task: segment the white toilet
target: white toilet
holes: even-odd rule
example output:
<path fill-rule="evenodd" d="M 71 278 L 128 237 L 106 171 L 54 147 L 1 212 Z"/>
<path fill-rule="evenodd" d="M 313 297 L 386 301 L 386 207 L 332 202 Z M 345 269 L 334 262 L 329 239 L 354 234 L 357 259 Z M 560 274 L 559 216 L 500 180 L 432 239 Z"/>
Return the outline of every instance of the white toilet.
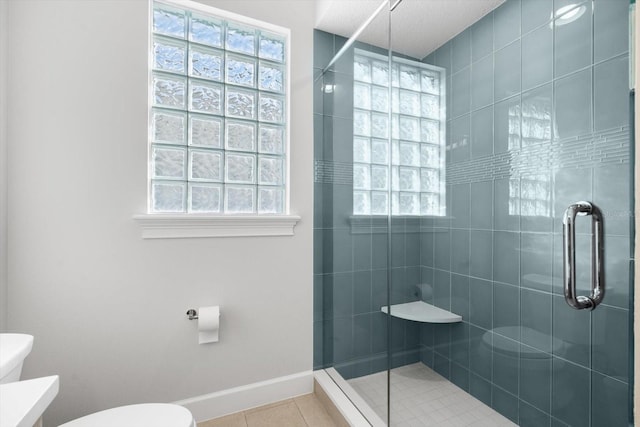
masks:
<path fill-rule="evenodd" d="M 0 333 L 0 384 L 5 384 L 18 381 L 20 378 L 24 360 L 31 351 L 33 345 L 34 337 L 28 334 Z"/>
<path fill-rule="evenodd" d="M 196 423 L 190 411 L 180 405 L 170 404 L 150 403 L 148 404 L 140 404 L 118 407 L 102 411 L 85 416 L 61 425 L 60 427 L 144 427 L 148 426 L 159 427 L 196 427 Z"/>
<path fill-rule="evenodd" d="M 195 421 L 189 410 L 181 406 L 173 404 L 149 403 L 123 406 L 110 409 L 91 414 L 66 423 L 59 427 L 144 427 L 148 426 L 159 427 L 196 427 Z M 0 384 L 15 382 L 19 380 L 24 360 L 32 348 L 34 337 L 26 334 L 4 334 L 0 335 Z M 56 390 L 52 398 L 57 394 L 57 384 Z"/>

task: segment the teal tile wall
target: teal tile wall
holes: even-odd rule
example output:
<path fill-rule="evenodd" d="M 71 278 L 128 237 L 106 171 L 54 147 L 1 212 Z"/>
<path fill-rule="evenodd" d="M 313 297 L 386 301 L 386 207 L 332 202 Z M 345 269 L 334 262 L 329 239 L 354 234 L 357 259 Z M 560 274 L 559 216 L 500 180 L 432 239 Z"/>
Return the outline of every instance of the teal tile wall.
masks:
<path fill-rule="evenodd" d="M 551 22 L 552 11 L 572 3 L 568 0 L 509 0 L 423 60 L 447 69 L 447 218 L 395 219 L 392 225 L 391 262 L 388 266 L 387 221 L 364 220 L 354 225 L 352 219 L 352 105 L 351 92 L 352 52 L 347 53 L 314 87 L 315 212 L 314 216 L 314 367 L 335 366 L 346 379 L 387 369 L 387 342 L 391 343 L 391 367 L 420 361 L 521 426 L 626 426 L 628 422 L 629 365 L 630 147 L 629 142 L 627 0 L 598 0 L 577 4 L 585 9 L 577 20 L 565 25 Z M 605 215 L 607 294 L 603 305 L 591 313 L 572 310 L 561 296 L 562 213 L 568 204 L 582 199 L 595 201 Z M 419 324 L 386 317 L 379 308 L 387 303 L 387 268 L 391 269 L 391 303 L 421 299 L 462 315 L 464 322 L 454 325 Z M 346 40 L 342 37 L 315 31 L 314 68 L 316 76 Z M 589 251 L 578 250 L 579 283 L 590 283 Z M 577 247 L 589 247 L 590 221 L 579 219 Z M 322 82 L 345 90 L 323 93 Z M 360 44 L 361 48 L 384 51 Z"/>
<path fill-rule="evenodd" d="M 422 273 L 422 258 L 428 254 L 420 248 L 424 244 L 420 231 L 420 220 L 404 218 L 393 221 L 391 225 L 391 266 L 388 266 L 388 237 L 386 220 L 360 219 L 356 222 L 352 221 L 353 103 L 353 49 L 349 50 L 333 67 L 322 76 L 322 70 L 347 39 L 320 31 L 314 31 L 314 75 L 319 78 L 314 85 L 314 280 L 314 369 L 333 366 L 347 379 L 385 370 L 388 366 L 387 339 L 391 342 L 391 367 L 420 362 L 420 325 L 395 319 L 391 322 L 379 309 L 388 304 L 387 283 L 388 268 L 391 268 L 392 286 L 389 294 L 393 304 L 415 300 Z M 357 42 L 355 47 L 384 54 L 384 50 Z M 324 85 L 334 85 L 334 92 L 323 91 Z M 442 304 L 450 305 L 448 297 Z"/>
<path fill-rule="evenodd" d="M 421 344 L 424 363 L 521 426 L 626 426 L 629 422 L 629 273 L 631 210 L 629 184 L 631 180 L 628 97 L 627 0 L 597 0 L 578 4 L 583 9 L 578 19 L 565 25 L 551 22 L 552 11 L 572 3 L 567 0 L 509 0 L 423 60 L 444 67 L 449 71 L 453 103 L 448 111 L 449 128 L 447 174 L 452 219 L 432 228 L 423 228 L 421 249 L 429 248 L 429 255 L 420 258 L 432 273 L 433 287 L 450 289 L 451 300 L 440 298 L 439 305 L 464 316 L 461 326 L 424 325 Z M 571 310 L 562 297 L 562 215 L 568 204 L 585 199 L 598 204 L 605 214 L 607 294 L 604 303 L 592 312 Z M 578 220 L 578 268 L 580 288 L 590 283 L 590 220 Z M 461 154 L 457 142 L 463 139 L 471 141 Z M 460 259 L 468 254 L 468 267 Z"/>

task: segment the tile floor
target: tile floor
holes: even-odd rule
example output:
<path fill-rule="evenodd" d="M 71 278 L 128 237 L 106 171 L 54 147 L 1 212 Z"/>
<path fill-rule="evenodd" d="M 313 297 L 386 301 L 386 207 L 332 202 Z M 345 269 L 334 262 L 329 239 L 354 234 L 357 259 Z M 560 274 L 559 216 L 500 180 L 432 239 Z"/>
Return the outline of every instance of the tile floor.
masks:
<path fill-rule="evenodd" d="M 515 424 L 421 363 L 417 363 L 393 369 L 391 373 L 391 427 L 422 426 L 454 427 L 471 426 L 478 427 L 517 426 Z M 386 371 L 353 379 L 348 382 L 384 421 L 387 417 L 387 399 L 386 395 L 387 381 Z"/>
<path fill-rule="evenodd" d="M 315 394 L 308 394 L 293 398 L 215 419 L 198 423 L 198 427 L 338 427 Z"/>

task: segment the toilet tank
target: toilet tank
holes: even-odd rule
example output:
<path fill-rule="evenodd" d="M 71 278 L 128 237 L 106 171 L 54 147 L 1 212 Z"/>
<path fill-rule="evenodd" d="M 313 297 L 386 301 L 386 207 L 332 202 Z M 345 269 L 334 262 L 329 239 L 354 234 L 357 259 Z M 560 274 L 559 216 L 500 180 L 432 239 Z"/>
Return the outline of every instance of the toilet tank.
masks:
<path fill-rule="evenodd" d="M 26 334 L 2 333 L 0 336 L 0 384 L 11 383 L 9 382 L 19 381 L 24 360 L 32 349 L 34 336 Z"/>

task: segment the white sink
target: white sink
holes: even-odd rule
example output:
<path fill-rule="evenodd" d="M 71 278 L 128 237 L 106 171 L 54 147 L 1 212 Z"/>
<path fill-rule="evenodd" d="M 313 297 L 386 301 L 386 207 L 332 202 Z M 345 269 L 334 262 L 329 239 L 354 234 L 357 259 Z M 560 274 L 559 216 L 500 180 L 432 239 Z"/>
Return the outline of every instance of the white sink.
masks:
<path fill-rule="evenodd" d="M 10 383 L 19 380 L 24 360 L 32 349 L 34 337 L 26 334 L 2 333 L 0 336 L 0 384 Z"/>
<path fill-rule="evenodd" d="M 5 427 L 32 427 L 51 403 L 58 393 L 59 389 L 59 377 L 56 375 L 36 379 L 14 382 L 0 385 L 0 426 Z"/>

